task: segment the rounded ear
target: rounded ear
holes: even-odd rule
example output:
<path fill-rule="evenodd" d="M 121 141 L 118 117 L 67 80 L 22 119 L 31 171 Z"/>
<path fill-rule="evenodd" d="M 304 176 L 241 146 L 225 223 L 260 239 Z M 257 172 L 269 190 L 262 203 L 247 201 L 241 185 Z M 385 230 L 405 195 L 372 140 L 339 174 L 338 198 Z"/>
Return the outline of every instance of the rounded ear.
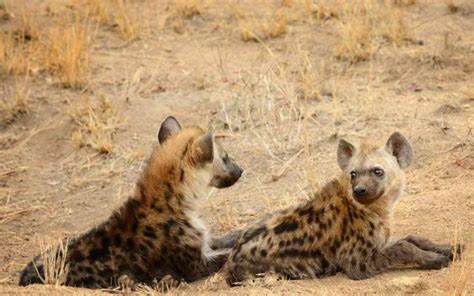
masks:
<path fill-rule="evenodd" d="M 211 162 L 213 161 L 214 149 L 214 134 L 212 129 L 209 129 L 206 133 L 197 139 L 195 143 L 195 147 L 197 148 L 198 157 L 199 161 L 204 162 Z"/>
<path fill-rule="evenodd" d="M 350 143 L 343 139 L 340 139 L 338 146 L 337 153 L 337 161 L 339 166 L 342 170 L 346 169 L 349 162 L 350 158 L 352 158 L 355 153 L 355 147 Z"/>
<path fill-rule="evenodd" d="M 396 158 L 399 165 L 402 169 L 407 167 L 411 164 L 413 157 L 413 151 L 411 146 L 408 141 L 403 135 L 398 132 L 394 132 L 389 138 L 385 146 L 386 151 L 392 155 Z"/>
<path fill-rule="evenodd" d="M 168 116 L 163 122 L 158 133 L 158 139 L 160 144 L 162 144 L 171 136 L 179 132 L 182 128 L 180 124 L 176 118 L 172 116 Z"/>

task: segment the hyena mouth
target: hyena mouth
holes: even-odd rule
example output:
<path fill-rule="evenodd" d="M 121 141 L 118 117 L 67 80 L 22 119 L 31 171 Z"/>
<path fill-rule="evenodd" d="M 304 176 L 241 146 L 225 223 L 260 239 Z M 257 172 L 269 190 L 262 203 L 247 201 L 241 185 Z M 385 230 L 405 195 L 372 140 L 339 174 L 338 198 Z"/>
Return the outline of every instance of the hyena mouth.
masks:
<path fill-rule="evenodd" d="M 373 194 L 369 192 L 368 193 L 362 194 L 353 193 L 353 196 L 356 201 L 362 204 L 367 205 L 375 201 L 381 196 L 384 194 L 382 193 L 384 192 Z"/>

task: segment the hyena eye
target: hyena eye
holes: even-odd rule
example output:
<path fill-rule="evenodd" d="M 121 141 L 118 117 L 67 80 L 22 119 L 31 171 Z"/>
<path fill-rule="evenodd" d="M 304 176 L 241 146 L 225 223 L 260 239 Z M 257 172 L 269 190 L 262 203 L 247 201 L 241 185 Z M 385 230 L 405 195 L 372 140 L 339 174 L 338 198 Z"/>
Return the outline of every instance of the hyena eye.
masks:
<path fill-rule="evenodd" d="M 375 168 L 373 171 L 374 175 L 378 177 L 380 177 L 384 175 L 384 171 L 383 170 L 379 168 Z"/>
<path fill-rule="evenodd" d="M 356 172 L 355 171 L 351 171 L 350 173 L 351 179 L 354 179 L 356 176 Z"/>
<path fill-rule="evenodd" d="M 229 161 L 229 157 L 228 154 L 225 154 L 224 158 L 223 156 L 222 159 L 225 164 L 226 163 Z"/>

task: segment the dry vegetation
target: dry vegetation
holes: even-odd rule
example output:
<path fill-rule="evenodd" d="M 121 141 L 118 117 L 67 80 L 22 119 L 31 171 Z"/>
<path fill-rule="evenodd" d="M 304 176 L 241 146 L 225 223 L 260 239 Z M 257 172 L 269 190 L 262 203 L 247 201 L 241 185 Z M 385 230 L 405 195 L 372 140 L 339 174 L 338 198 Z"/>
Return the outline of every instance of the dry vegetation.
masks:
<path fill-rule="evenodd" d="M 173 114 L 186 123 L 205 125 L 209 122 L 223 135 L 224 144 L 245 169 L 245 175 L 237 185 L 223 191 L 213 190 L 204 209 L 206 220 L 217 233 L 246 226 L 266 212 L 287 207 L 305 199 L 331 176 L 338 172 L 334 157 L 335 146 L 339 137 L 369 136 L 378 138 L 397 130 L 407 134 L 415 147 L 417 158 L 408 175 L 409 187 L 397 208 L 394 230 L 396 236 L 414 233 L 442 241 L 467 242 L 466 254 L 448 269 L 437 271 L 402 271 L 385 274 L 366 281 L 353 282 L 340 275 L 324 279 L 301 281 L 276 281 L 275 276 L 259 279 L 242 288 L 228 289 L 219 273 L 200 282 L 172 287 L 141 287 L 139 293 L 160 294 L 167 289 L 169 294 L 314 294 L 407 293 L 463 295 L 472 294 L 473 246 L 473 206 L 474 138 L 473 134 L 474 82 L 474 39 L 472 35 L 474 8 L 472 1 L 371 0 L 363 1 L 337 0 L 242 0 L 236 1 L 200 0 L 126 0 L 28 1 L 0 0 L 0 204 L 1 247 L 0 294 L 71 293 L 96 294 L 115 291 L 91 291 L 61 287 L 66 268 L 61 258 L 66 251 L 60 243 L 60 254 L 51 251 L 59 240 L 38 245 L 32 238 L 34 233 L 43 236 L 76 234 L 101 221 L 133 191 L 133 183 L 150 148 L 156 141 L 156 128 L 166 115 Z M 43 251 L 48 267 L 45 281 L 52 286 L 15 287 L 19 269 L 39 251 Z"/>

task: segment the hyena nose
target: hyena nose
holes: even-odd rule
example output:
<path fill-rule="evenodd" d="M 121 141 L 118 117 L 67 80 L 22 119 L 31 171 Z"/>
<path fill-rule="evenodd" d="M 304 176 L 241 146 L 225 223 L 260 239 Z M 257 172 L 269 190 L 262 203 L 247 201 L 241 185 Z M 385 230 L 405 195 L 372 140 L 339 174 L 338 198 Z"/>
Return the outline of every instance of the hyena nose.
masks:
<path fill-rule="evenodd" d="M 360 185 L 356 186 L 353 190 L 353 192 L 357 195 L 363 195 L 367 193 L 367 187 L 362 185 Z"/>

